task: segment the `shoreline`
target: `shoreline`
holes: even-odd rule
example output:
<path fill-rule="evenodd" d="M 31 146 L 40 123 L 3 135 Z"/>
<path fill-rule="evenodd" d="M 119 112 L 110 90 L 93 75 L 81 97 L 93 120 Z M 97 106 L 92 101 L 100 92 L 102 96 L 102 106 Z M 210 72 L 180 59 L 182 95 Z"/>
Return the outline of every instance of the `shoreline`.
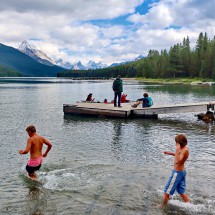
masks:
<path fill-rule="evenodd" d="M 137 81 L 148 83 L 166 84 L 177 84 L 194 85 L 202 85 L 206 86 L 204 85 L 210 86 L 215 85 L 215 82 L 213 80 L 209 79 L 205 80 L 206 79 L 184 79 L 180 78 L 176 79 L 148 79 L 140 78 L 136 78 Z"/>
<path fill-rule="evenodd" d="M 145 78 L 132 78 L 124 77 L 120 78 L 124 81 L 136 81 L 144 83 L 153 84 L 166 84 L 173 85 L 173 84 L 177 85 L 181 85 L 206 86 L 215 86 L 215 80 L 210 79 L 184 78 L 173 78 L 165 79 L 157 78 L 159 79 Z M 94 81 L 111 81 L 115 80 L 115 76 L 114 78 L 106 78 L 88 77 L 80 77 L 76 78 L 72 77 L 0 77 L 1 80 L 10 79 L 21 79 L 30 78 L 34 79 L 39 78 L 54 78 L 61 79 L 78 80 L 89 81 L 87 80 Z"/>

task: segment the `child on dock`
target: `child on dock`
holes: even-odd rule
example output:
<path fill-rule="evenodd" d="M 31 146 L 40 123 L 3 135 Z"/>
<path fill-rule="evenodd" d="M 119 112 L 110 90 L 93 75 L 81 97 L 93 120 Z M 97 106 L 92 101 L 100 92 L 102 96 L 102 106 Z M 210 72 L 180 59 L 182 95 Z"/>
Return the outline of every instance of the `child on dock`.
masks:
<path fill-rule="evenodd" d="M 86 99 L 87 102 L 92 102 L 96 99 L 94 98 L 92 98 L 92 93 L 88 94 L 88 95 Z"/>
<path fill-rule="evenodd" d="M 135 108 L 140 104 L 142 103 L 142 108 L 147 107 L 151 107 L 153 105 L 153 101 L 151 97 L 148 96 L 148 93 L 144 93 L 143 96 L 143 98 L 136 99 L 138 100 L 134 103 L 136 104 L 130 105 Z"/>
<path fill-rule="evenodd" d="M 185 193 L 186 187 L 186 174 L 185 165 L 184 165 L 189 156 L 189 150 L 187 146 L 187 141 L 188 143 L 186 136 L 182 134 L 180 134 L 175 137 L 176 146 L 176 150 L 177 151 L 173 152 L 164 151 L 164 154 L 175 156 L 174 163 L 174 169 L 165 187 L 164 191 L 165 193 L 163 198 L 163 202 L 161 206 L 161 207 L 165 207 L 167 205 L 170 195 L 174 195 L 175 189 L 180 195 L 185 202 L 190 202 L 189 198 L 188 197 Z"/>

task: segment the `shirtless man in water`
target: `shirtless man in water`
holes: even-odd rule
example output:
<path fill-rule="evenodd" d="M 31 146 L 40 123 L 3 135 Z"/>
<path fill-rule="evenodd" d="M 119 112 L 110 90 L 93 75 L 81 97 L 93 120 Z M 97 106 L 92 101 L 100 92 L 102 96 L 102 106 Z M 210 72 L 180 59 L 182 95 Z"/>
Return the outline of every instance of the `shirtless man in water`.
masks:
<path fill-rule="evenodd" d="M 176 150 L 175 153 L 173 152 L 164 151 L 164 154 L 175 156 L 174 163 L 174 169 L 165 187 L 164 191 L 165 193 L 163 199 L 163 204 L 160 206 L 162 207 L 166 206 L 168 202 L 170 195 L 174 195 L 175 189 L 180 195 L 184 201 L 185 202 L 190 202 L 189 198 L 188 197 L 185 193 L 186 187 L 186 178 L 185 161 L 188 159 L 189 155 L 189 150 L 187 146 L 187 139 L 185 135 L 181 134 L 180 134 L 175 137 L 176 146 Z"/>
<path fill-rule="evenodd" d="M 35 171 L 39 170 L 41 166 L 43 159 L 44 156 L 45 158 L 50 150 L 51 150 L 52 146 L 51 142 L 47 140 L 43 137 L 38 135 L 36 132 L 36 128 L 32 125 L 31 125 L 27 127 L 26 130 L 29 136 L 25 150 L 20 150 L 19 153 L 22 154 L 27 154 L 30 150 L 30 158 L 28 162 L 27 161 L 26 169 L 30 178 L 35 179 L 37 178 Z M 42 154 L 43 143 L 47 145 L 47 148 L 44 154 Z"/>

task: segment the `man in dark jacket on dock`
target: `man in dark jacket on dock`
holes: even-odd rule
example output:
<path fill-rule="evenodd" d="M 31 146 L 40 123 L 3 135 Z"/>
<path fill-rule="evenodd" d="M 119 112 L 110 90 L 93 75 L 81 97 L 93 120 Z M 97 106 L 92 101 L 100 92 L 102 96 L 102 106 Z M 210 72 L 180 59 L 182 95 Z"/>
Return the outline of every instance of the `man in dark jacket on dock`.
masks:
<path fill-rule="evenodd" d="M 118 75 L 118 77 L 114 80 L 112 88 L 113 88 L 114 94 L 114 107 L 117 107 L 117 96 L 118 98 L 118 107 L 121 107 L 121 94 L 123 91 L 123 86 L 122 81 L 120 75 Z"/>

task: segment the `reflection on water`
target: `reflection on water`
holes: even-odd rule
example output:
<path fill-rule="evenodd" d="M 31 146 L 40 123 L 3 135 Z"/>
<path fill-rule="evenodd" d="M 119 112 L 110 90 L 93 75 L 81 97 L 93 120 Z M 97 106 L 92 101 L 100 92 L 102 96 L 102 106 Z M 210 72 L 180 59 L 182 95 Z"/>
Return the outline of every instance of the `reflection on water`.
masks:
<path fill-rule="evenodd" d="M 74 82 L 69 79 L 69 83 L 52 79 L 39 79 L 34 82 L 26 78 L 26 82 L 6 83 L 0 82 L 0 156 L 2 167 L 0 174 L 0 214 L 12 214 L 21 215 L 36 214 L 53 215 L 90 214 L 94 215 L 109 214 L 114 215 L 118 214 L 135 215 L 165 215 L 169 214 L 184 215 L 210 215 L 215 214 L 215 186 L 214 182 L 215 174 L 215 124 L 206 124 L 195 117 L 194 113 L 162 115 L 156 120 L 146 119 L 109 119 L 102 117 L 63 116 L 63 104 L 79 101 L 91 92 L 101 101 L 105 98 L 113 100 L 112 82 L 90 82 L 86 81 Z M 146 91 L 152 96 L 155 104 L 165 104 L 207 101 L 214 101 L 214 87 L 204 88 L 196 88 L 189 86 L 176 86 L 146 85 L 138 82 L 124 81 L 124 88 L 130 99 L 135 100 Z M 156 206 L 162 202 L 163 188 L 173 167 L 173 158 L 163 155 L 163 150 L 174 151 L 175 147 L 174 136 L 179 133 L 187 134 L 190 157 L 186 164 L 187 174 L 187 193 L 191 200 L 191 204 L 184 204 L 178 195 L 174 195 L 166 209 L 161 210 Z M 19 156 L 18 149 L 25 147 L 27 136 L 25 129 L 30 124 L 35 124 L 39 134 L 43 135 L 53 142 L 53 148 L 43 163 L 39 176 L 43 182 L 43 186 L 31 186 L 22 179 L 17 177 L 21 167 L 26 164 L 29 155 Z"/>
<path fill-rule="evenodd" d="M 28 213 L 33 215 L 34 213 L 35 215 L 37 214 L 39 215 L 40 214 L 42 215 L 47 206 L 47 197 L 43 191 L 42 193 L 42 190 L 36 187 L 32 187 L 30 188 L 29 189 L 29 193 L 26 199 L 26 207 L 24 211 L 28 211 Z"/>
<path fill-rule="evenodd" d="M 50 191 L 49 189 L 45 189 L 44 185 L 44 181 L 43 183 L 40 177 L 39 179 L 39 183 L 38 181 L 31 180 L 31 179 L 27 177 L 25 173 L 21 172 L 19 176 L 22 181 L 24 186 L 27 188 L 28 192 L 26 195 L 25 199 L 23 199 L 22 204 L 21 210 L 20 214 L 41 215 L 46 214 L 47 211 L 52 214 L 57 214 L 57 210 L 56 206 L 52 204 L 53 203 L 49 201 L 50 199 Z"/>
<path fill-rule="evenodd" d="M 121 122 L 116 122 L 113 126 L 113 132 L 112 136 L 113 136 L 111 143 L 111 147 L 112 151 L 114 157 L 118 160 L 120 159 L 120 154 L 121 154 L 123 149 L 122 147 L 122 143 L 120 142 L 121 136 L 120 138 L 122 131 L 122 126 Z"/>

